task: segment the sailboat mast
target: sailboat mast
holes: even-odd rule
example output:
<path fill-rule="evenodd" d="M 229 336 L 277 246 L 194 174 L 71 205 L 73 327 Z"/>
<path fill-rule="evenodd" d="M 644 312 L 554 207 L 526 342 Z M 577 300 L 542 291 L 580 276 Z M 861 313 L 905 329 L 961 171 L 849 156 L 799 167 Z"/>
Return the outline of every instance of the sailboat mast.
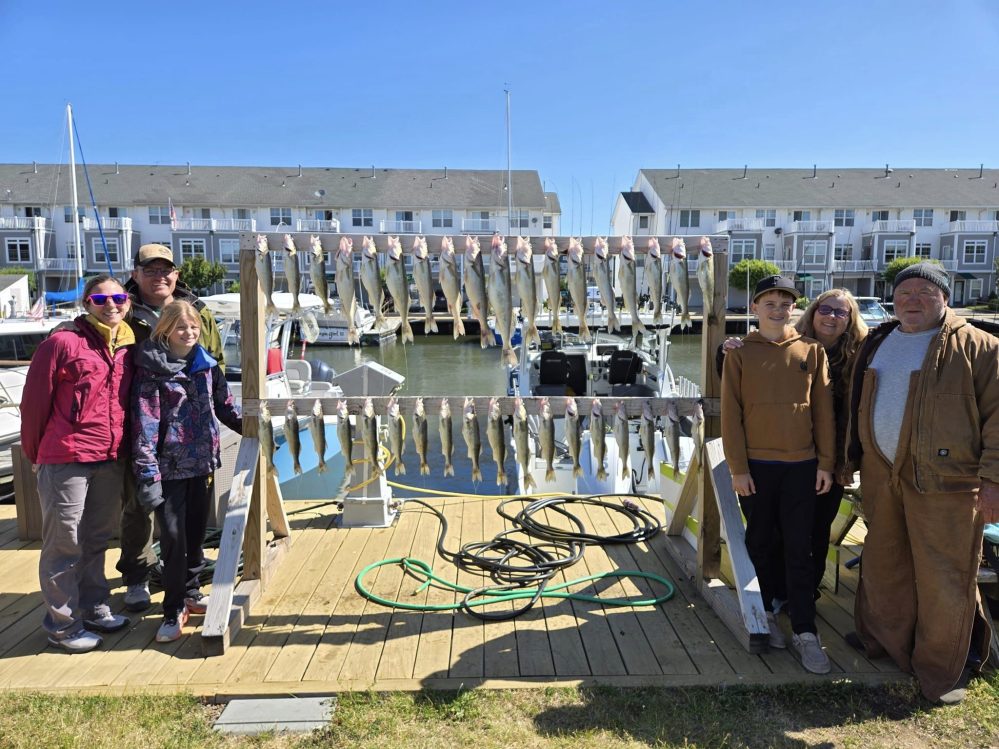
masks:
<path fill-rule="evenodd" d="M 74 135 L 71 104 L 67 104 L 67 120 L 69 131 L 71 178 L 72 192 L 72 206 L 73 214 L 77 272 L 77 282 L 83 277 L 82 256 L 82 250 L 78 204 L 78 199 L 76 175 Z"/>
<path fill-rule="evenodd" d="M 512 185 L 511 150 L 511 126 L 510 103 L 510 90 L 506 88 L 506 120 L 507 142 L 507 173 L 508 219 L 508 234 L 512 234 L 512 194 L 513 190 Z"/>

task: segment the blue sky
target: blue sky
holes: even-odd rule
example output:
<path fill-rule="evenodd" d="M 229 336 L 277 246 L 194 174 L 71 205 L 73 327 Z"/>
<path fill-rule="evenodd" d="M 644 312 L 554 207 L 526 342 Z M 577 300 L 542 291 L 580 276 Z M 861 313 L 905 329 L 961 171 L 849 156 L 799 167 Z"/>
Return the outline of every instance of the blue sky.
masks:
<path fill-rule="evenodd" d="M 534 168 L 562 200 L 564 233 L 606 232 L 616 192 L 629 188 L 641 167 L 779 167 L 924 166 L 999 167 L 996 132 L 999 117 L 999 3 L 989 0 L 786 2 L 422 2 L 200 2 L 148 3 L 0 0 L 0 45 L 6 65 L 0 97 L 0 162 L 65 161 L 63 109 L 72 101 L 88 162 L 250 165 L 506 168 L 504 87 L 511 89 L 513 168 Z"/>

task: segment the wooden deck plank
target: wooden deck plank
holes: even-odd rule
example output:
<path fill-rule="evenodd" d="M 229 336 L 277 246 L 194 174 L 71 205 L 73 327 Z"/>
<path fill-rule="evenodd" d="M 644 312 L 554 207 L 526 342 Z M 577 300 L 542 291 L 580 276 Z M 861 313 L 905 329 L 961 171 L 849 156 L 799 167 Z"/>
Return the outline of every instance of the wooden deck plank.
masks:
<path fill-rule="evenodd" d="M 519 676 L 520 672 L 517 647 L 516 624 L 511 620 L 485 622 L 484 628 L 485 640 L 483 647 L 484 669 L 487 678 L 506 678 Z M 492 538 L 505 530 L 504 520 L 496 510 L 498 502 L 485 502 L 483 506 L 483 538 Z M 494 611 L 512 611 L 514 607 L 513 601 L 489 607 Z"/>
<path fill-rule="evenodd" d="M 450 677 L 475 677 L 480 678 L 484 676 L 484 650 L 485 622 L 458 610 L 453 619 L 449 673 Z M 453 551 L 466 543 L 484 541 L 483 524 L 484 507 L 493 505 L 492 501 L 470 498 L 461 504 L 460 541 L 455 547 L 447 547 Z M 472 588 L 486 584 L 488 580 L 468 570 L 457 568 L 456 581 L 459 585 Z"/>

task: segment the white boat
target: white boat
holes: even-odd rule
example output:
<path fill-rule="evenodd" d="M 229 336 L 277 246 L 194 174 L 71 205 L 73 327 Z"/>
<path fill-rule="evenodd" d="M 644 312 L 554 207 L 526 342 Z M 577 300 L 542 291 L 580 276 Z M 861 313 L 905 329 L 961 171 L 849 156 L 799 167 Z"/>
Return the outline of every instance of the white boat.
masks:
<path fill-rule="evenodd" d="M 347 315 L 343 310 L 339 298 L 332 299 L 333 303 L 329 315 L 324 312 L 316 313 L 316 319 L 319 329 L 318 337 L 312 344 L 317 345 L 348 345 L 348 335 Z M 359 336 L 365 337 L 374 332 L 375 318 L 374 314 L 367 309 L 359 305 L 355 305 L 354 324 Z"/>

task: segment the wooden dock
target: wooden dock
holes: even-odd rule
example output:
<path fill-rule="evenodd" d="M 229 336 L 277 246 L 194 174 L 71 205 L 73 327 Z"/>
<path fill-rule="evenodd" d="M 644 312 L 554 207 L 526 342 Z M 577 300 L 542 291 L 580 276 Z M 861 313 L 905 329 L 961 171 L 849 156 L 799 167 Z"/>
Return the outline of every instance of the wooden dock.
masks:
<path fill-rule="evenodd" d="M 825 591 L 818 603 L 820 635 L 833 663 L 833 673 L 821 677 L 807 673 L 788 651 L 750 655 L 700 596 L 669 555 L 664 534 L 637 546 L 588 547 L 582 562 L 567 573 L 572 577 L 620 569 L 637 569 L 664 575 L 676 585 L 675 598 L 657 607 L 622 609 L 575 601 L 548 601 L 514 621 L 485 623 L 461 613 L 390 610 L 361 597 L 354 589 L 355 575 L 368 564 L 389 557 L 413 556 L 430 562 L 438 572 L 463 584 L 479 584 L 479 578 L 458 571 L 434 555 L 439 528 L 437 517 L 418 505 L 407 504 L 394 526 L 380 529 L 338 529 L 336 510 L 311 503 L 286 503 L 294 543 L 224 656 L 203 657 L 196 616 L 179 642 L 155 644 L 162 593 L 153 594 L 153 609 L 133 617 L 129 629 L 105 637 L 104 647 L 91 653 L 70 655 L 47 646 L 41 626 L 42 610 L 37 577 L 38 543 L 18 541 L 13 504 L 0 507 L 0 689 L 58 692 L 187 692 L 218 699 L 252 695 L 329 693 L 350 690 L 414 690 L 424 688 L 501 688 L 584 684 L 677 686 L 832 681 L 879 682 L 909 679 L 889 661 L 869 661 L 848 646 L 842 636 L 851 629 L 856 570 L 841 569 L 839 592 Z M 446 513 L 450 526 L 446 547 L 491 537 L 505 528 L 494 499 L 431 500 Z M 453 602 L 455 594 L 434 588 L 418 590 L 418 584 L 393 567 L 382 567 L 371 581 L 375 593 L 421 603 Z M 593 509 L 583 514 L 587 527 L 599 533 L 617 532 L 613 515 Z M 628 580 L 602 586 L 604 595 L 649 594 L 648 586 Z M 112 608 L 122 610 L 123 588 L 114 567 L 117 549 L 107 555 L 107 572 L 115 587 Z M 650 503 L 647 508 L 662 519 L 663 506 Z M 844 547 L 844 560 L 857 551 Z"/>

